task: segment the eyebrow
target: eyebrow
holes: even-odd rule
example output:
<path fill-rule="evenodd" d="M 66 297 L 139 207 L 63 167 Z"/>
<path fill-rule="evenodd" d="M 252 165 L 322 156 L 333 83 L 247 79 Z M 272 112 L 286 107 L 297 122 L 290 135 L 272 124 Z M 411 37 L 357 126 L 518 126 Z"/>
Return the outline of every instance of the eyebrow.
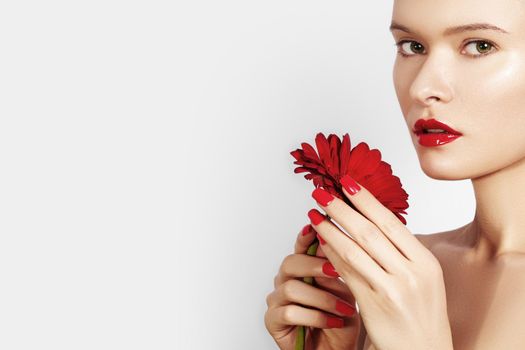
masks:
<path fill-rule="evenodd" d="M 462 25 L 450 27 L 446 29 L 443 33 L 444 36 L 447 36 L 467 31 L 482 30 L 492 30 L 507 34 L 510 34 L 507 31 L 494 25 L 487 23 L 472 23 L 470 24 Z M 390 31 L 396 30 L 400 30 L 412 34 L 413 32 L 412 30 L 405 26 L 395 22 L 393 20 L 390 26 Z"/>

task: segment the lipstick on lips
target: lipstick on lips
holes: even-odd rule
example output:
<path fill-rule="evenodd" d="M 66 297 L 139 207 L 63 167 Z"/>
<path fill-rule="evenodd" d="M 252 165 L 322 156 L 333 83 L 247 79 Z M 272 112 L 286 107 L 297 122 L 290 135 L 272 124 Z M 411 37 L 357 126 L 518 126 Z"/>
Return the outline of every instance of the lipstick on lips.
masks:
<path fill-rule="evenodd" d="M 413 132 L 418 136 L 418 140 L 419 144 L 423 146 L 430 147 L 440 146 L 451 142 L 463 135 L 461 133 L 453 129 L 447 125 L 434 119 L 427 120 L 419 118 L 414 125 Z"/>

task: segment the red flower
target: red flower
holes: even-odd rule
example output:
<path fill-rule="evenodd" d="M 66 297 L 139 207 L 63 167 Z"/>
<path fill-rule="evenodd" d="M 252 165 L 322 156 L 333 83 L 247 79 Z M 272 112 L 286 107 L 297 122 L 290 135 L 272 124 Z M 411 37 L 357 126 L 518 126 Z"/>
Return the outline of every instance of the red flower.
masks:
<path fill-rule="evenodd" d="M 403 189 L 399 178 L 393 175 L 389 164 L 381 160 L 381 152 L 375 148 L 371 150 L 367 144 L 362 142 L 352 149 L 348 133 L 344 135 L 342 141 L 334 134 L 330 134 L 327 139 L 322 133 L 318 133 L 315 138 L 318 154 L 312 146 L 307 143 L 301 143 L 302 149 L 297 149 L 289 153 L 297 160 L 293 164 L 301 165 L 294 169 L 294 173 L 307 172 L 305 179 L 313 181 L 315 187 L 321 187 L 345 202 L 353 208 L 357 210 L 346 197 L 339 182 L 340 178 L 348 174 L 369 191 L 386 207 L 396 215 L 402 223 L 406 225 L 406 219 L 400 214 L 408 214 L 403 210 L 408 208 L 408 195 Z"/>

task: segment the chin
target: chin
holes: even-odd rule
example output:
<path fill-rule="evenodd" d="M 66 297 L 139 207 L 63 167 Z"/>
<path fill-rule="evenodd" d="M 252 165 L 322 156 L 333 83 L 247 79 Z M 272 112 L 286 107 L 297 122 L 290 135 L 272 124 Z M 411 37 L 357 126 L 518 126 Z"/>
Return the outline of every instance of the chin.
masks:
<path fill-rule="evenodd" d="M 461 180 L 470 179 L 472 174 L 468 172 L 464 165 L 449 158 L 448 160 L 441 159 L 437 159 L 437 157 L 430 157 L 427 155 L 422 157 L 418 154 L 419 158 L 420 166 L 423 172 L 429 177 L 438 180 Z"/>

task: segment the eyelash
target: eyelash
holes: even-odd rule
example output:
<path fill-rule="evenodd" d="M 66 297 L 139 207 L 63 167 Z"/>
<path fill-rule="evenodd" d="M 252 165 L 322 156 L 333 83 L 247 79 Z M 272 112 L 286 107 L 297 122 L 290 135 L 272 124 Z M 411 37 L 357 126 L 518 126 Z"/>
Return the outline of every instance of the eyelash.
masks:
<path fill-rule="evenodd" d="M 406 43 L 407 42 L 417 42 L 413 40 L 402 40 L 398 42 L 394 45 L 399 49 L 397 53 L 404 57 L 408 57 L 418 55 L 416 54 L 418 53 L 409 55 L 405 54 L 401 51 L 400 52 L 402 44 Z M 476 43 L 480 42 L 489 44 L 492 49 L 496 47 L 495 46 L 492 42 L 485 40 L 473 40 L 468 42 L 464 45 L 466 46 L 472 43 Z M 469 57 L 477 59 L 485 56 L 490 54 L 495 50 L 491 50 L 488 52 L 483 54 L 475 55 L 467 54 Z"/>

